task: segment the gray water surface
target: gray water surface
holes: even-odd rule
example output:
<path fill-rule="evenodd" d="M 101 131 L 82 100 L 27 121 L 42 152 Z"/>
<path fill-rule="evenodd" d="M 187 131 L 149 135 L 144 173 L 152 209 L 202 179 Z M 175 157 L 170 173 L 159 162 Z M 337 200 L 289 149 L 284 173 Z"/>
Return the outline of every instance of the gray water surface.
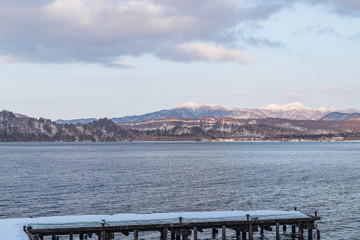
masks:
<path fill-rule="evenodd" d="M 295 205 L 303 213 L 312 214 L 317 210 L 322 218 L 318 223 L 322 234 L 322 239 L 360 239 L 360 143 L 0 143 L 0 150 L 0 218 L 10 218 L 67 215 L 194 211 L 243 210 L 260 210 L 265 209 L 292 210 Z"/>

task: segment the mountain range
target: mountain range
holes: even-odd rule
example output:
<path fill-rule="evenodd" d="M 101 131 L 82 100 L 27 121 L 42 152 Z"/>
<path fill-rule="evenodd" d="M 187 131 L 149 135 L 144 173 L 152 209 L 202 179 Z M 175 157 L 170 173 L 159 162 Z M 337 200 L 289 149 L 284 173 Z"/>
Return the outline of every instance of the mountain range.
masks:
<path fill-rule="evenodd" d="M 271 104 L 264 107 L 252 108 L 225 108 L 217 105 L 203 104 L 189 102 L 171 109 L 158 111 L 141 115 L 127 116 L 123 117 L 111 118 L 112 121 L 116 123 L 135 122 L 140 122 L 152 119 L 165 119 L 171 117 L 190 119 L 200 119 L 204 117 L 221 118 L 250 119 L 255 119 L 278 118 L 296 120 L 319 120 L 336 111 L 337 113 L 345 115 L 342 117 L 334 118 L 343 120 L 351 117 L 351 114 L 360 113 L 360 111 L 355 109 L 340 109 L 324 106 L 317 109 L 313 109 L 305 106 L 300 103 L 295 103 L 284 105 L 279 105 Z M 57 123 L 77 124 L 78 123 L 85 124 L 97 120 L 94 118 L 86 118 L 88 119 L 56 120 Z M 330 120 L 333 118 L 330 117 L 323 120 Z"/>
<path fill-rule="evenodd" d="M 84 124 L 60 124 L 47 119 L 39 118 L 41 119 L 32 118 L 7 111 L 0 111 L 0 142 L 82 142 L 86 141 L 97 142 L 146 141 L 351 141 L 360 141 L 360 117 L 355 116 L 348 119 L 339 121 L 303 120 L 296 120 L 277 118 L 255 119 L 225 118 L 215 118 L 203 117 L 200 119 L 188 119 L 173 117 L 162 119 L 152 119 L 139 122 L 115 123 L 109 119 L 100 119 Z"/>

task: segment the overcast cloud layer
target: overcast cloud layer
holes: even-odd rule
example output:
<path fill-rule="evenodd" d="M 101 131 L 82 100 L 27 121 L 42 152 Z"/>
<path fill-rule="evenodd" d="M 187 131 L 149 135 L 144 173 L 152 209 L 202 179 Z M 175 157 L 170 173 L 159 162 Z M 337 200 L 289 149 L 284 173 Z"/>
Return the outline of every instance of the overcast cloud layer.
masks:
<path fill-rule="evenodd" d="M 249 57 L 244 49 L 239 49 L 240 45 L 248 44 L 259 45 L 259 39 L 247 38 L 241 34 L 240 24 L 249 21 L 260 21 L 266 19 L 273 14 L 295 2 L 304 2 L 308 4 L 322 4 L 329 7 L 330 11 L 351 16 L 359 16 L 360 8 L 360 0 L 280 0 L 276 1 L 268 0 L 243 1 L 235 0 L 159 0 L 155 1 L 145 0 L 64 0 L 47 1 L 43 0 L 31 1 L 16 0 L 18 1 L 0 1 L 0 63 L 19 62 L 68 63 L 74 62 L 91 63 L 98 63 L 109 66 L 132 67 L 132 65 L 121 61 L 123 57 L 130 56 L 138 56 L 149 54 L 156 56 L 161 59 L 186 62 L 197 61 L 232 61 L 245 64 L 249 62 Z M 275 42 L 265 36 L 260 43 L 271 43 L 275 46 L 281 46 L 281 43 Z"/>

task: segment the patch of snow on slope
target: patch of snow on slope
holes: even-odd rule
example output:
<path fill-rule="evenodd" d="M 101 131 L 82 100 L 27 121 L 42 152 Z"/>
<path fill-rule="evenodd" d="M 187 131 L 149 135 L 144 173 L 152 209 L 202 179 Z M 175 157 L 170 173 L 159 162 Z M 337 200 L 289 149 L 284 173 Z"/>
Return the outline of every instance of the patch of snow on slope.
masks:
<path fill-rule="evenodd" d="M 218 105 L 210 104 L 200 104 L 192 102 L 189 102 L 185 103 L 173 109 L 178 109 L 185 108 L 193 110 L 202 109 L 200 108 L 214 109 L 212 110 L 219 109 L 224 109 L 224 108 Z"/>
<path fill-rule="evenodd" d="M 264 107 L 259 107 L 258 109 L 268 110 L 277 111 L 281 110 L 282 108 L 281 106 L 274 104 L 270 104 Z"/>
<path fill-rule="evenodd" d="M 338 110 L 337 108 L 328 106 L 323 106 L 317 109 L 315 109 L 321 112 L 334 112 Z"/>
<path fill-rule="evenodd" d="M 303 105 L 303 104 L 297 102 L 295 103 L 294 103 L 283 105 L 270 104 L 264 107 L 256 108 L 261 110 L 278 111 L 282 111 L 299 110 L 314 110 L 310 108 Z"/>

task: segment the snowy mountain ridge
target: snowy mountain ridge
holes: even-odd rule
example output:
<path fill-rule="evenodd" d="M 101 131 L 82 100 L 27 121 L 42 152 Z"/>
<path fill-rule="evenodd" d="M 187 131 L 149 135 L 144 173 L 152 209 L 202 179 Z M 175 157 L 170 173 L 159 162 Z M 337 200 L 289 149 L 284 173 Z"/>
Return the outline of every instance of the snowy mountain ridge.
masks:
<path fill-rule="evenodd" d="M 200 119 L 204 117 L 221 118 L 250 119 L 256 119 L 277 118 L 295 120 L 320 120 L 325 116 L 333 112 L 353 113 L 360 112 L 355 109 L 347 109 L 339 110 L 335 108 L 327 106 L 323 106 L 317 109 L 313 109 L 297 102 L 289 104 L 283 105 L 270 104 L 264 107 L 250 108 L 225 108 L 221 106 L 213 104 L 201 104 L 192 102 L 188 102 L 171 109 L 167 109 L 140 115 L 128 116 L 116 118 L 112 118 L 111 120 L 116 123 L 133 122 L 139 122 L 151 119 L 163 119 L 171 117 L 187 119 Z M 82 124 L 94 121 L 94 119 L 81 119 L 81 121 L 77 120 L 58 120 L 57 123 L 66 123 L 71 124 L 82 123 Z"/>
<path fill-rule="evenodd" d="M 271 104 L 264 106 L 266 107 L 246 108 L 233 108 L 227 109 L 221 106 L 213 104 L 200 104 L 192 102 L 188 102 L 174 108 L 172 109 L 180 109 L 184 108 L 194 110 L 202 109 L 207 108 L 205 109 L 230 110 L 235 110 L 233 109 L 242 110 L 247 110 L 256 109 L 260 110 L 279 111 L 301 110 L 309 110 L 307 111 L 316 110 L 322 112 L 329 112 L 338 111 L 338 109 L 333 107 L 327 106 L 323 106 L 319 108 L 315 109 L 305 106 L 302 104 L 298 102 L 283 105 Z M 346 112 L 350 111 L 354 111 L 356 112 L 359 110 L 353 109 L 346 109 Z"/>
<path fill-rule="evenodd" d="M 192 102 L 187 102 L 179 106 L 174 108 L 175 109 L 180 109 L 185 108 L 189 109 L 196 110 L 203 108 L 210 109 L 219 109 L 223 110 L 226 109 L 218 105 L 212 104 L 200 104 Z"/>
<path fill-rule="evenodd" d="M 276 111 L 282 111 L 299 110 L 312 110 L 311 108 L 307 107 L 300 103 L 296 102 L 294 103 L 283 105 L 270 104 L 264 107 L 260 107 L 256 109 L 260 109 Z"/>

